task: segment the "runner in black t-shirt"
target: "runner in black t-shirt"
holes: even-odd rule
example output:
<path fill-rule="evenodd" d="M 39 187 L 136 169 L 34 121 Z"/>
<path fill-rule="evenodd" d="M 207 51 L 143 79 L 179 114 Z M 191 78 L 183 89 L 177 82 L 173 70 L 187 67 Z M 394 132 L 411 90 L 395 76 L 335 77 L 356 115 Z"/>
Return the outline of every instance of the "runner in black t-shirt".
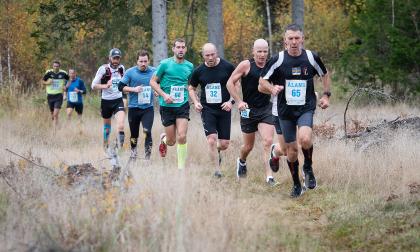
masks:
<path fill-rule="evenodd" d="M 303 50 L 303 44 L 304 38 L 302 30 L 298 25 L 293 24 L 288 26 L 285 31 L 284 40 L 286 46 L 286 50 L 281 52 L 276 56 L 271 58 L 261 74 L 259 90 L 263 92 L 278 96 L 278 114 L 279 120 L 286 144 L 288 161 L 294 184 L 291 193 L 291 197 L 297 197 L 301 195 L 304 190 L 301 185 L 299 177 L 298 146 L 296 139 L 296 135 L 298 135 L 298 140 L 302 148 L 305 160 L 303 167 L 305 187 L 313 190 L 316 186 L 316 181 L 312 167 L 312 154 L 313 150 L 312 137 L 313 116 L 316 106 L 316 96 L 314 90 L 314 85 L 313 78 L 317 75 L 321 76 L 324 90 L 319 106 L 323 109 L 329 107 L 330 87 L 330 82 L 329 75 L 323 63 L 319 57 L 308 50 Z M 296 126 L 298 126 L 298 132 L 296 132 Z"/>
<path fill-rule="evenodd" d="M 265 94 L 258 92 L 258 81 L 261 72 L 266 63 L 268 52 L 268 43 L 262 39 L 258 39 L 254 42 L 253 51 L 253 59 L 245 60 L 238 65 L 228 81 L 227 86 L 230 94 L 234 98 L 241 113 L 241 117 L 240 122 L 244 143 L 241 147 L 240 152 L 240 156 L 237 160 L 237 178 L 245 177 L 247 172 L 246 161 L 247 156 L 253 148 L 255 140 L 255 133 L 258 131 L 263 139 L 264 152 L 268 157 L 272 143 L 274 132 L 274 125 L 272 113 L 272 105 L 270 101 L 270 95 Z M 274 179 L 268 160 L 264 160 L 264 166 L 266 174 L 266 181 L 271 187 L 277 184 Z M 243 101 L 235 89 L 239 80 L 241 80 L 242 91 L 243 95 Z"/>
<path fill-rule="evenodd" d="M 201 113 L 205 134 L 207 138 L 207 142 L 209 147 L 209 152 L 212 164 L 216 169 L 214 176 L 219 178 L 223 176 L 220 169 L 221 160 L 220 151 L 227 149 L 229 144 L 231 127 L 231 110 L 234 100 L 230 99 L 230 95 L 226 87 L 226 83 L 234 70 L 234 66 L 225 60 L 218 57 L 215 45 L 211 43 L 206 43 L 202 49 L 202 55 L 204 59 L 204 63 L 199 66 L 193 71 L 189 87 L 189 94 L 193 102 L 195 110 Z M 196 91 L 199 84 L 201 87 L 201 97 L 199 102 Z M 215 154 L 219 152 L 219 157 Z"/>

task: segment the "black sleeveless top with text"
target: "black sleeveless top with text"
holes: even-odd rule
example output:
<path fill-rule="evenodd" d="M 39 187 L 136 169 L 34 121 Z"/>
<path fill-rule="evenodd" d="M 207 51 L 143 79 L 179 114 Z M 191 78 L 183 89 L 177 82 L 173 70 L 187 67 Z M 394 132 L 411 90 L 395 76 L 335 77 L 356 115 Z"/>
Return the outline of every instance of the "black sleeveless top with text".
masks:
<path fill-rule="evenodd" d="M 261 108 L 267 106 L 270 102 L 270 95 L 264 94 L 258 91 L 259 79 L 263 68 L 259 68 L 256 64 L 254 59 L 249 59 L 250 63 L 250 69 L 247 75 L 242 77 L 241 80 L 242 91 L 243 97 L 243 101 L 247 103 L 250 108 Z"/>

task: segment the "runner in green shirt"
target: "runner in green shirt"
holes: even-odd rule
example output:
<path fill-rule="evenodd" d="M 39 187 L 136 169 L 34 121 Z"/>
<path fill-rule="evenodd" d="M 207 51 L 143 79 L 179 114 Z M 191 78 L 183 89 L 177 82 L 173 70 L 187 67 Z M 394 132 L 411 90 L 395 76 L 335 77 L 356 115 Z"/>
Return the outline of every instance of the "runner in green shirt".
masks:
<path fill-rule="evenodd" d="M 161 61 L 155 74 L 150 81 L 152 88 L 160 95 L 159 99 L 161 119 L 162 123 L 165 128 L 165 133 L 161 134 L 160 139 L 161 143 L 159 147 L 159 152 L 162 157 L 166 157 L 167 145 L 172 146 L 177 142 L 178 169 L 184 169 L 187 155 L 187 138 L 186 140 L 188 126 L 189 116 L 188 89 L 188 82 L 191 76 L 193 69 L 193 64 L 183 58 L 187 50 L 184 39 L 176 39 L 172 49 L 175 56 Z"/>
<path fill-rule="evenodd" d="M 42 83 L 46 86 L 47 99 L 52 118 L 54 124 L 54 128 L 58 126 L 58 117 L 63 101 L 63 93 L 65 86 L 66 81 L 70 79 L 66 71 L 60 69 L 60 62 L 56 59 L 53 63 L 53 68 L 46 71 L 45 75 L 44 75 Z"/>

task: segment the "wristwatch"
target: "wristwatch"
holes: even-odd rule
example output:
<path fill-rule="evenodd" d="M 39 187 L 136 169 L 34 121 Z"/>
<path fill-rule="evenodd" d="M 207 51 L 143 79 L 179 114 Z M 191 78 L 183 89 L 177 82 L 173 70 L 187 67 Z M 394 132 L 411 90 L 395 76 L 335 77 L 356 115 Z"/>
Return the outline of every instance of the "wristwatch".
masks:
<path fill-rule="evenodd" d="M 330 91 L 326 91 L 322 93 L 324 94 L 322 95 L 328 96 L 326 97 L 330 97 L 331 96 L 331 92 Z"/>
<path fill-rule="evenodd" d="M 230 104 L 234 105 L 235 104 L 235 100 L 233 99 L 229 101 L 232 103 Z"/>

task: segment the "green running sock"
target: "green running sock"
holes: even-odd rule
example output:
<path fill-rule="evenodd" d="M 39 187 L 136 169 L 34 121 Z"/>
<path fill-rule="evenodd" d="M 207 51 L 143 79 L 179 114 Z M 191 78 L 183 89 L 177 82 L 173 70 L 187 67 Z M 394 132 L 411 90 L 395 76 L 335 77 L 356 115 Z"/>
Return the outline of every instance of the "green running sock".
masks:
<path fill-rule="evenodd" d="M 185 167 L 186 160 L 187 156 L 187 143 L 183 144 L 178 144 L 177 147 L 178 166 L 178 169 L 184 169 Z"/>

